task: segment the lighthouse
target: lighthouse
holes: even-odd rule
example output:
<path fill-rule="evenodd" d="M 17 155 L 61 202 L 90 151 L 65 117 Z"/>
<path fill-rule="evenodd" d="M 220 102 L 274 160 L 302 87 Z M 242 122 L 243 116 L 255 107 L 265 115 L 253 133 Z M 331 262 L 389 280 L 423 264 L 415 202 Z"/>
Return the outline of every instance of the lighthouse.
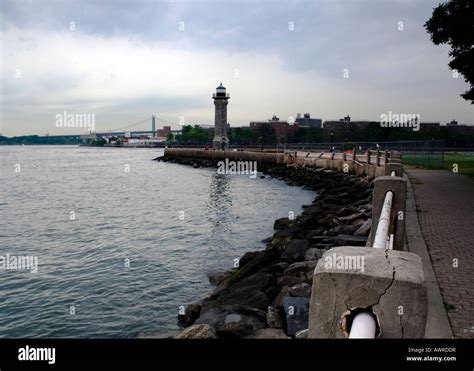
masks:
<path fill-rule="evenodd" d="M 227 136 L 227 108 L 228 100 L 230 97 L 226 92 L 226 88 L 222 85 L 222 81 L 216 89 L 216 93 L 212 97 L 214 101 L 215 109 L 215 129 L 213 141 L 213 148 L 223 150 L 228 149 L 229 145 L 229 140 Z"/>

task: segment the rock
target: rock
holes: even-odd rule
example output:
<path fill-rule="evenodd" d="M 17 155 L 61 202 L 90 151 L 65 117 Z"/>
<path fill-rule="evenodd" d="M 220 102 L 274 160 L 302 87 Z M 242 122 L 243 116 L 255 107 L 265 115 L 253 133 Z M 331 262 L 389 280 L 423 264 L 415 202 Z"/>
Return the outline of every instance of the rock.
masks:
<path fill-rule="evenodd" d="M 326 249 L 314 248 L 310 248 L 306 251 L 304 259 L 307 261 L 310 260 L 317 260 L 321 258 L 323 254 L 327 251 Z"/>
<path fill-rule="evenodd" d="M 271 306 L 269 306 L 267 310 L 266 317 L 266 321 L 269 328 L 275 328 L 279 329 L 283 328 L 283 325 L 282 320 L 278 311 L 278 310 Z"/>
<path fill-rule="evenodd" d="M 195 321 L 194 325 L 203 324 L 205 324 L 209 325 L 214 328 L 218 328 L 224 324 L 224 318 L 226 314 L 226 312 L 219 308 L 215 307 L 211 307 L 206 311 Z"/>
<path fill-rule="evenodd" d="M 359 227 L 355 233 L 355 235 L 362 236 L 368 236 L 370 232 L 372 223 L 372 219 L 370 218 L 363 224 Z"/>
<path fill-rule="evenodd" d="M 346 216 L 342 217 L 338 217 L 339 221 L 352 221 L 356 219 L 364 216 L 364 214 L 359 212 Z"/>
<path fill-rule="evenodd" d="M 296 239 L 288 242 L 284 251 L 281 256 L 281 260 L 291 262 L 304 260 L 304 257 L 309 245 L 307 240 Z"/>
<path fill-rule="evenodd" d="M 279 287 L 292 286 L 299 283 L 304 282 L 307 280 L 306 276 L 302 274 L 298 275 L 284 275 L 280 277 L 278 277 L 277 282 L 277 286 Z"/>
<path fill-rule="evenodd" d="M 319 227 L 316 229 L 311 231 L 305 238 L 309 240 L 316 236 L 320 236 L 321 235 L 325 232 L 325 228 L 321 227 Z"/>
<path fill-rule="evenodd" d="M 286 333 L 291 336 L 294 336 L 298 331 L 303 330 L 308 328 L 309 304 L 310 299 L 302 297 L 294 297 L 286 296 L 283 300 L 283 307 L 285 312 L 286 318 L 287 329 Z"/>
<path fill-rule="evenodd" d="M 189 327 L 183 331 L 174 338 L 178 339 L 213 339 L 217 338 L 217 334 L 215 329 L 211 326 L 206 324 L 196 324 L 198 325 L 193 325 Z"/>
<path fill-rule="evenodd" d="M 280 262 L 278 263 L 277 263 L 273 266 L 274 270 L 281 272 L 283 272 L 289 265 L 289 263 L 285 262 Z"/>
<path fill-rule="evenodd" d="M 367 237 L 362 236 L 350 235 L 341 234 L 337 236 L 336 245 L 337 246 L 365 246 L 367 242 Z"/>
<path fill-rule="evenodd" d="M 259 309 L 265 310 L 270 303 L 268 295 L 264 292 L 268 286 L 269 287 L 273 280 L 273 275 L 268 273 L 257 273 L 236 283 L 224 290 L 216 300 L 216 306 L 233 306 L 238 305 L 247 306 Z"/>
<path fill-rule="evenodd" d="M 306 261 L 294 263 L 289 266 L 284 272 L 284 275 L 293 275 L 298 276 L 303 275 L 304 277 L 308 277 L 308 273 L 309 273 L 309 277 L 311 277 L 315 268 L 317 264 L 317 260 L 309 260 L 311 261 Z"/>
<path fill-rule="evenodd" d="M 239 267 L 243 267 L 244 266 L 250 261 L 260 255 L 262 255 L 265 253 L 261 251 L 252 251 L 244 254 L 239 260 Z"/>
<path fill-rule="evenodd" d="M 225 283 L 229 286 L 234 284 L 239 281 L 254 274 L 259 271 L 262 267 L 266 267 L 274 262 L 276 262 L 279 257 L 279 253 L 278 249 L 265 249 L 267 250 L 257 252 L 254 257 L 247 262 L 236 271 L 225 281 L 221 284 L 226 287 Z"/>
<path fill-rule="evenodd" d="M 266 329 L 261 329 L 257 331 L 251 335 L 246 337 L 248 339 L 290 339 L 284 332 L 284 331 L 280 329 L 268 328 L 264 328 Z"/>
<path fill-rule="evenodd" d="M 339 225 L 335 227 L 328 231 L 328 235 L 335 236 L 342 234 L 345 235 L 351 235 L 358 229 L 358 225 L 347 224 L 349 225 Z"/>
<path fill-rule="evenodd" d="M 269 237 L 265 239 L 264 238 L 261 242 L 264 244 L 267 244 L 271 242 L 273 238 L 274 237 Z"/>
<path fill-rule="evenodd" d="M 229 271 L 219 272 L 214 272 L 208 273 L 208 278 L 210 283 L 216 286 L 218 285 L 226 279 L 232 274 L 234 270 L 227 270 Z"/>
<path fill-rule="evenodd" d="M 277 219 L 274 223 L 274 229 L 277 230 L 281 230 L 286 228 L 290 225 L 290 221 L 288 217 L 284 217 L 284 218 Z"/>
<path fill-rule="evenodd" d="M 307 329 L 303 329 L 305 330 L 301 330 L 296 333 L 295 338 L 298 339 L 306 339 L 308 338 L 308 334 L 309 330 Z"/>
<path fill-rule="evenodd" d="M 311 295 L 312 286 L 308 284 L 303 282 L 290 287 L 289 288 L 289 294 L 293 297 L 308 297 L 308 299 Z"/>
<path fill-rule="evenodd" d="M 241 338 L 249 335 L 260 329 L 264 329 L 264 323 L 258 320 L 257 318 L 236 313 L 230 313 L 225 316 L 224 320 L 224 324 L 217 329 L 217 332 L 220 338 Z"/>
<path fill-rule="evenodd" d="M 288 295 L 289 286 L 283 286 L 275 298 L 272 305 L 276 308 L 279 308 L 283 306 L 283 298 Z"/>
<path fill-rule="evenodd" d="M 186 307 L 184 315 L 179 315 L 178 317 L 179 323 L 185 327 L 188 327 L 192 325 L 200 315 L 201 307 L 199 304 L 191 304 Z"/>
<path fill-rule="evenodd" d="M 351 225 L 359 227 L 365 223 L 366 222 L 366 218 L 358 218 L 354 220 L 351 223 Z"/>

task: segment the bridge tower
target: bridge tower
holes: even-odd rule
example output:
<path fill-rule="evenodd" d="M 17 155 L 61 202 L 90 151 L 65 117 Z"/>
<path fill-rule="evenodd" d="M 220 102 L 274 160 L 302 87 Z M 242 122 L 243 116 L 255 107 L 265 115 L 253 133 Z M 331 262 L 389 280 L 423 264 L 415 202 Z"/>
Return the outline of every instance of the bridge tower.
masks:
<path fill-rule="evenodd" d="M 155 137 L 156 135 L 156 130 L 155 119 L 155 115 L 152 115 L 152 137 Z"/>
<path fill-rule="evenodd" d="M 212 97 L 214 101 L 215 109 L 215 129 L 213 141 L 213 148 L 216 149 L 221 149 L 221 150 L 229 148 L 229 140 L 227 136 L 227 105 L 230 98 L 229 94 L 226 93 L 226 88 L 221 84 L 216 88 L 216 92 Z"/>

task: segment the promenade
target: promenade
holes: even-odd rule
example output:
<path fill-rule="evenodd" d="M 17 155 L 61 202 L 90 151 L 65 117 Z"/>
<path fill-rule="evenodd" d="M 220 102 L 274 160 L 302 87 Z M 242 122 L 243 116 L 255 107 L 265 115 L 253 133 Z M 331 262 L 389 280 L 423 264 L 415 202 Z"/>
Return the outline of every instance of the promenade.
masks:
<path fill-rule="evenodd" d="M 474 338 L 474 191 L 474 180 L 461 175 L 442 170 L 404 169 L 408 174 L 414 189 L 419 222 L 431 259 L 433 268 L 437 279 L 453 333 L 456 338 Z"/>

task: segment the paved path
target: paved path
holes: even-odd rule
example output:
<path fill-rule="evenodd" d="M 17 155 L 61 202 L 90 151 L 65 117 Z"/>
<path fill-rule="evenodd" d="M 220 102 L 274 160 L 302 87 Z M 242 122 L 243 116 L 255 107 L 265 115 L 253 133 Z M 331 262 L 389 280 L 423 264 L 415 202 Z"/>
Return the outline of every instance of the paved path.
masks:
<path fill-rule="evenodd" d="M 447 311 L 452 330 L 455 337 L 464 338 L 474 338 L 474 180 L 461 175 L 442 170 L 405 169 L 410 178 L 415 194 L 419 222 L 432 262 L 435 273 Z"/>

